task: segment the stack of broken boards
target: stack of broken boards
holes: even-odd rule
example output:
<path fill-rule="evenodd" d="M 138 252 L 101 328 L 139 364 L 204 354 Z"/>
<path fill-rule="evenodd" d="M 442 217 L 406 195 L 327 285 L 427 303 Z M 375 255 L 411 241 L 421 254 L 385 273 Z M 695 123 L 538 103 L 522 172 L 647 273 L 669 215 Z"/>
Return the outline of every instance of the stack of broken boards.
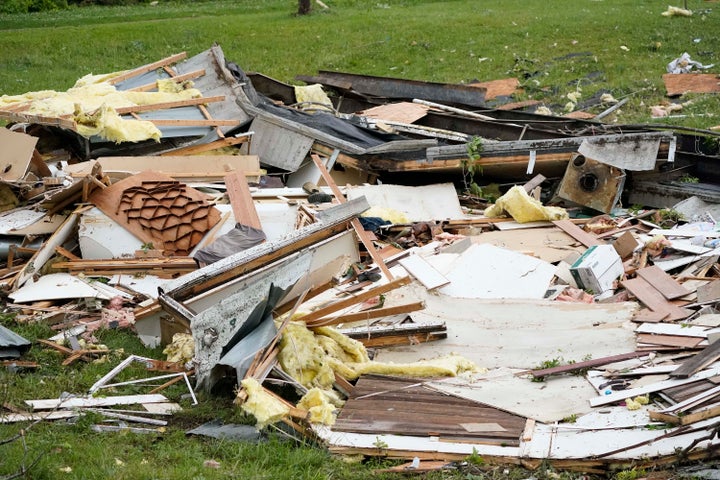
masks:
<path fill-rule="evenodd" d="M 510 222 L 487 223 L 485 232 L 449 246 L 432 245 L 385 259 L 396 277 L 409 274 L 417 281 L 386 293 L 385 306 L 420 299 L 425 309 L 408 313 L 413 325 L 442 318 L 446 326 L 445 338 L 430 343 L 408 342 L 376 346 L 375 360 L 408 364 L 452 352 L 464 356 L 483 368 L 480 372 L 448 378 L 405 378 L 394 376 L 365 375 L 347 389 L 347 401 L 332 427 L 314 425 L 314 431 L 335 453 L 373 455 L 412 460 L 454 462 L 476 454 L 489 463 L 512 463 L 534 468 L 546 461 L 558 468 L 594 472 L 626 466 L 655 465 L 711 457 L 720 421 L 720 343 L 714 342 L 720 331 L 720 317 L 712 306 L 718 301 L 716 255 L 712 249 L 693 253 L 679 251 L 649 261 L 642 244 L 655 232 L 651 223 L 629 222 L 598 235 L 581 228 L 590 220 L 573 220 L 524 226 Z M 624 271 L 614 290 L 592 303 L 554 301 L 542 298 L 551 285 L 533 262 L 540 258 L 561 266 L 593 245 L 614 245 L 622 255 Z M 526 270 L 513 281 L 494 271 L 493 257 L 504 256 L 506 247 L 520 252 L 502 258 L 498 272 L 516 267 L 507 259 L 524 258 Z M 538 298 L 526 298 L 521 276 L 541 283 Z M 344 325 L 341 331 L 361 334 L 381 327 L 382 319 L 371 326 Z M 468 263 L 467 270 L 484 270 L 489 282 L 468 274 L 461 264 Z M 662 269 L 666 260 L 680 265 L 671 274 Z M 448 268 L 447 251 L 460 258 Z M 664 232 L 670 241 L 684 235 Z M 635 239 L 631 249 L 627 248 L 628 234 Z M 466 291 L 456 283 L 468 282 Z"/>

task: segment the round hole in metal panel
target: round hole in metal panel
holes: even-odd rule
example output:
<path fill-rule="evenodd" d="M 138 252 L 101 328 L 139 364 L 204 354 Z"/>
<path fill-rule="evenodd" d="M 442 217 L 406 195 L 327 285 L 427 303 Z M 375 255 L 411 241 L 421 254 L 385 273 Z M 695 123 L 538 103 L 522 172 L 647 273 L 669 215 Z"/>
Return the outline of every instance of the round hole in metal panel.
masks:
<path fill-rule="evenodd" d="M 585 164 L 586 160 L 585 156 L 578 154 L 573 160 L 573 166 L 577 167 L 581 167 Z"/>
<path fill-rule="evenodd" d="M 598 178 L 595 174 L 591 173 L 584 173 L 579 179 L 579 186 L 583 191 L 587 192 L 591 192 L 595 191 L 599 187 L 599 183 L 600 183 Z"/>

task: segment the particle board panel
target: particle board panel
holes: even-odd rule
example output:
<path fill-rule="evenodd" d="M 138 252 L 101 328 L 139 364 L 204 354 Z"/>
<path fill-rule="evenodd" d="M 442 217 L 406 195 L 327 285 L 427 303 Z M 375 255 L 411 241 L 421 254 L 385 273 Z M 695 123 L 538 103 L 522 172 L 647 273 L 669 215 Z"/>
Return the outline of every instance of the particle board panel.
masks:
<path fill-rule="evenodd" d="M 11 131 L 6 128 L 0 128 L 0 144 L 4 145 L 0 152 L 0 180 L 5 181 L 16 181 L 21 179 L 25 174 L 31 161 L 38 138 L 24 133 Z"/>
<path fill-rule="evenodd" d="M 440 392 L 426 387 L 423 380 L 368 375 L 360 378 L 351 397 L 341 411 L 333 428 L 334 431 L 383 435 L 387 434 L 433 436 L 471 443 L 517 445 L 526 423 L 525 418 L 483 404 Z"/>
<path fill-rule="evenodd" d="M 104 189 L 96 189 L 88 199 L 107 215 L 146 243 L 151 243 L 157 248 L 162 248 L 168 255 L 187 255 L 209 230 L 220 221 L 221 215 L 217 209 L 208 203 L 204 194 L 166 175 L 151 171 L 144 171 L 115 183 Z"/>
<path fill-rule="evenodd" d="M 257 229 L 262 229 L 262 225 L 253 200 L 247 181 L 243 173 L 238 171 L 227 174 L 224 178 L 234 217 L 236 222 L 241 224 L 250 226 Z"/>
<path fill-rule="evenodd" d="M 175 179 L 188 181 L 211 180 L 221 180 L 228 172 L 228 168 L 232 170 L 247 172 L 257 176 L 260 170 L 259 157 L 255 155 L 178 155 L 174 156 L 166 156 L 108 157 L 101 157 L 96 160 L 101 165 L 103 173 L 120 172 L 127 172 L 136 173 L 146 170 L 150 164 L 154 171 L 168 175 Z"/>
<path fill-rule="evenodd" d="M 690 349 L 697 348 L 703 340 L 702 338 L 694 337 L 685 337 L 672 335 L 656 334 L 649 334 L 641 333 L 636 336 L 639 345 L 654 345 L 666 347 L 675 347 L 683 349 Z"/>
<path fill-rule="evenodd" d="M 703 368 L 720 359 L 720 342 L 716 341 L 705 348 L 703 350 L 687 360 L 669 375 L 679 378 L 686 378 Z"/>
<path fill-rule="evenodd" d="M 556 226 L 587 247 L 604 244 L 605 243 L 598 239 L 595 235 L 585 231 L 576 225 L 570 220 L 560 220 L 551 222 Z"/>
<path fill-rule="evenodd" d="M 426 115 L 430 107 L 410 102 L 397 102 L 375 107 L 359 112 L 360 115 L 379 120 L 386 120 L 409 124 L 413 123 Z"/>
<path fill-rule="evenodd" d="M 681 285 L 672 277 L 655 265 L 637 270 L 637 275 L 638 275 L 649 283 L 664 296 L 668 300 L 676 299 L 682 297 L 691 293 L 691 292 Z"/>
<path fill-rule="evenodd" d="M 665 74 L 662 76 L 667 92 L 667 96 L 678 96 L 687 93 L 715 93 L 720 92 L 720 86 L 718 83 L 718 78 L 716 74 L 708 74 L 695 73 L 691 74 Z"/>
<path fill-rule="evenodd" d="M 666 298 L 650 283 L 640 277 L 622 281 L 621 285 L 629 291 L 641 302 L 650 309 L 656 312 L 665 313 L 669 315 L 665 320 L 672 321 L 683 319 L 690 315 L 692 312 L 672 304 L 668 302 Z"/>

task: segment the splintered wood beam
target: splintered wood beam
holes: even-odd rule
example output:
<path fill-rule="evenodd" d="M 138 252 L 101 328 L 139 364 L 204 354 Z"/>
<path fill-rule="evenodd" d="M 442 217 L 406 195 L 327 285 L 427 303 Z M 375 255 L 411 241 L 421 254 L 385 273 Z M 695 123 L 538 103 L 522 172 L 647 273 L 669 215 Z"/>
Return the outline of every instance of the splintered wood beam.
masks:
<path fill-rule="evenodd" d="M 225 100 L 225 96 L 214 96 L 212 97 L 205 97 L 188 99 L 169 102 L 164 102 L 158 103 L 117 108 L 114 110 L 121 115 L 131 113 L 154 111 L 189 106 L 200 106 L 211 103 L 221 102 Z"/>
<path fill-rule="evenodd" d="M 392 280 L 394 277 L 375 248 L 375 246 L 360 222 L 358 218 L 352 218 L 351 223 L 361 241 L 373 260 L 383 273 L 388 280 Z M 318 155 L 316 154 L 311 154 L 311 158 L 319 170 L 325 182 L 331 189 L 334 195 L 340 203 L 346 203 L 345 198 Z"/>
<path fill-rule="evenodd" d="M 111 85 L 114 85 L 128 79 L 136 77 L 144 73 L 150 72 L 150 71 L 170 65 L 186 58 L 188 53 L 184 52 L 181 52 L 153 63 L 142 66 L 132 70 L 130 70 L 113 78 L 108 81 Z"/>
<path fill-rule="evenodd" d="M 257 212 L 246 177 L 243 172 L 234 171 L 227 174 L 224 178 L 235 221 L 235 222 L 252 227 L 259 230 L 263 228 Z"/>
<path fill-rule="evenodd" d="M 201 77 L 205 75 L 205 69 L 195 71 L 180 75 L 172 75 L 169 79 L 176 83 L 183 81 Z M 155 81 L 150 83 L 127 90 L 130 91 L 145 92 L 158 89 L 158 85 L 157 81 Z"/>
<path fill-rule="evenodd" d="M 193 145 L 177 149 L 162 153 L 158 156 L 178 156 L 195 155 L 199 153 L 210 151 L 226 147 L 233 146 L 243 143 L 248 142 L 250 137 L 246 135 L 234 137 L 224 138 L 211 142 L 197 145 Z"/>
<path fill-rule="evenodd" d="M 586 361 L 578 362 L 571 364 L 543 369 L 539 369 L 530 371 L 531 375 L 536 378 L 540 378 L 545 376 L 557 374 L 568 373 L 613 363 L 643 356 L 647 356 L 648 352 L 640 352 L 636 351 L 622 354 L 594 359 Z"/>
<path fill-rule="evenodd" d="M 671 377 L 680 378 L 687 378 L 706 367 L 720 358 L 720 341 L 716 341 L 703 349 L 703 350 L 686 361 L 679 367 L 669 374 Z"/>
<path fill-rule="evenodd" d="M 352 313 L 326 318 L 321 318 L 312 323 L 315 326 L 321 326 L 333 325 L 341 323 L 349 323 L 361 321 L 365 321 L 378 318 L 421 310 L 425 308 L 424 302 L 416 302 L 408 304 L 382 308 L 378 308 L 365 311 Z"/>
<path fill-rule="evenodd" d="M 185 126 L 203 126 L 207 127 L 222 126 L 236 126 L 240 124 L 240 120 L 207 120 L 175 119 L 148 119 L 146 120 L 157 126 L 168 126 L 172 127 Z M 174 151 L 175 156 L 179 154 Z"/>
<path fill-rule="evenodd" d="M 333 303 L 324 307 L 320 308 L 305 315 L 302 319 L 306 324 L 308 328 L 325 325 L 325 321 L 324 317 L 348 307 L 352 306 L 379 295 L 395 289 L 410 283 L 410 277 L 401 277 L 359 294 Z"/>
<path fill-rule="evenodd" d="M 605 244 L 601 240 L 597 239 L 594 234 L 587 232 L 573 223 L 571 220 L 559 220 L 551 222 L 556 226 L 576 240 L 588 247 Z"/>

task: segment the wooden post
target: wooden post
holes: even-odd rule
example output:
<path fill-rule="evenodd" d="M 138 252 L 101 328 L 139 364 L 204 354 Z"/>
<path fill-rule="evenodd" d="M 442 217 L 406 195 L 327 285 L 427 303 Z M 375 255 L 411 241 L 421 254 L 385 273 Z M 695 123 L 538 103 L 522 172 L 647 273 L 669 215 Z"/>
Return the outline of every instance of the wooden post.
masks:
<path fill-rule="evenodd" d="M 393 280 L 393 276 L 373 245 L 372 241 L 358 219 L 354 218 L 351 223 L 360 239 L 373 260 L 384 274 L 388 280 Z M 319 170 L 326 183 L 331 189 L 334 195 L 340 203 L 346 203 L 345 198 L 334 181 L 317 154 L 311 154 L 311 158 Z"/>

